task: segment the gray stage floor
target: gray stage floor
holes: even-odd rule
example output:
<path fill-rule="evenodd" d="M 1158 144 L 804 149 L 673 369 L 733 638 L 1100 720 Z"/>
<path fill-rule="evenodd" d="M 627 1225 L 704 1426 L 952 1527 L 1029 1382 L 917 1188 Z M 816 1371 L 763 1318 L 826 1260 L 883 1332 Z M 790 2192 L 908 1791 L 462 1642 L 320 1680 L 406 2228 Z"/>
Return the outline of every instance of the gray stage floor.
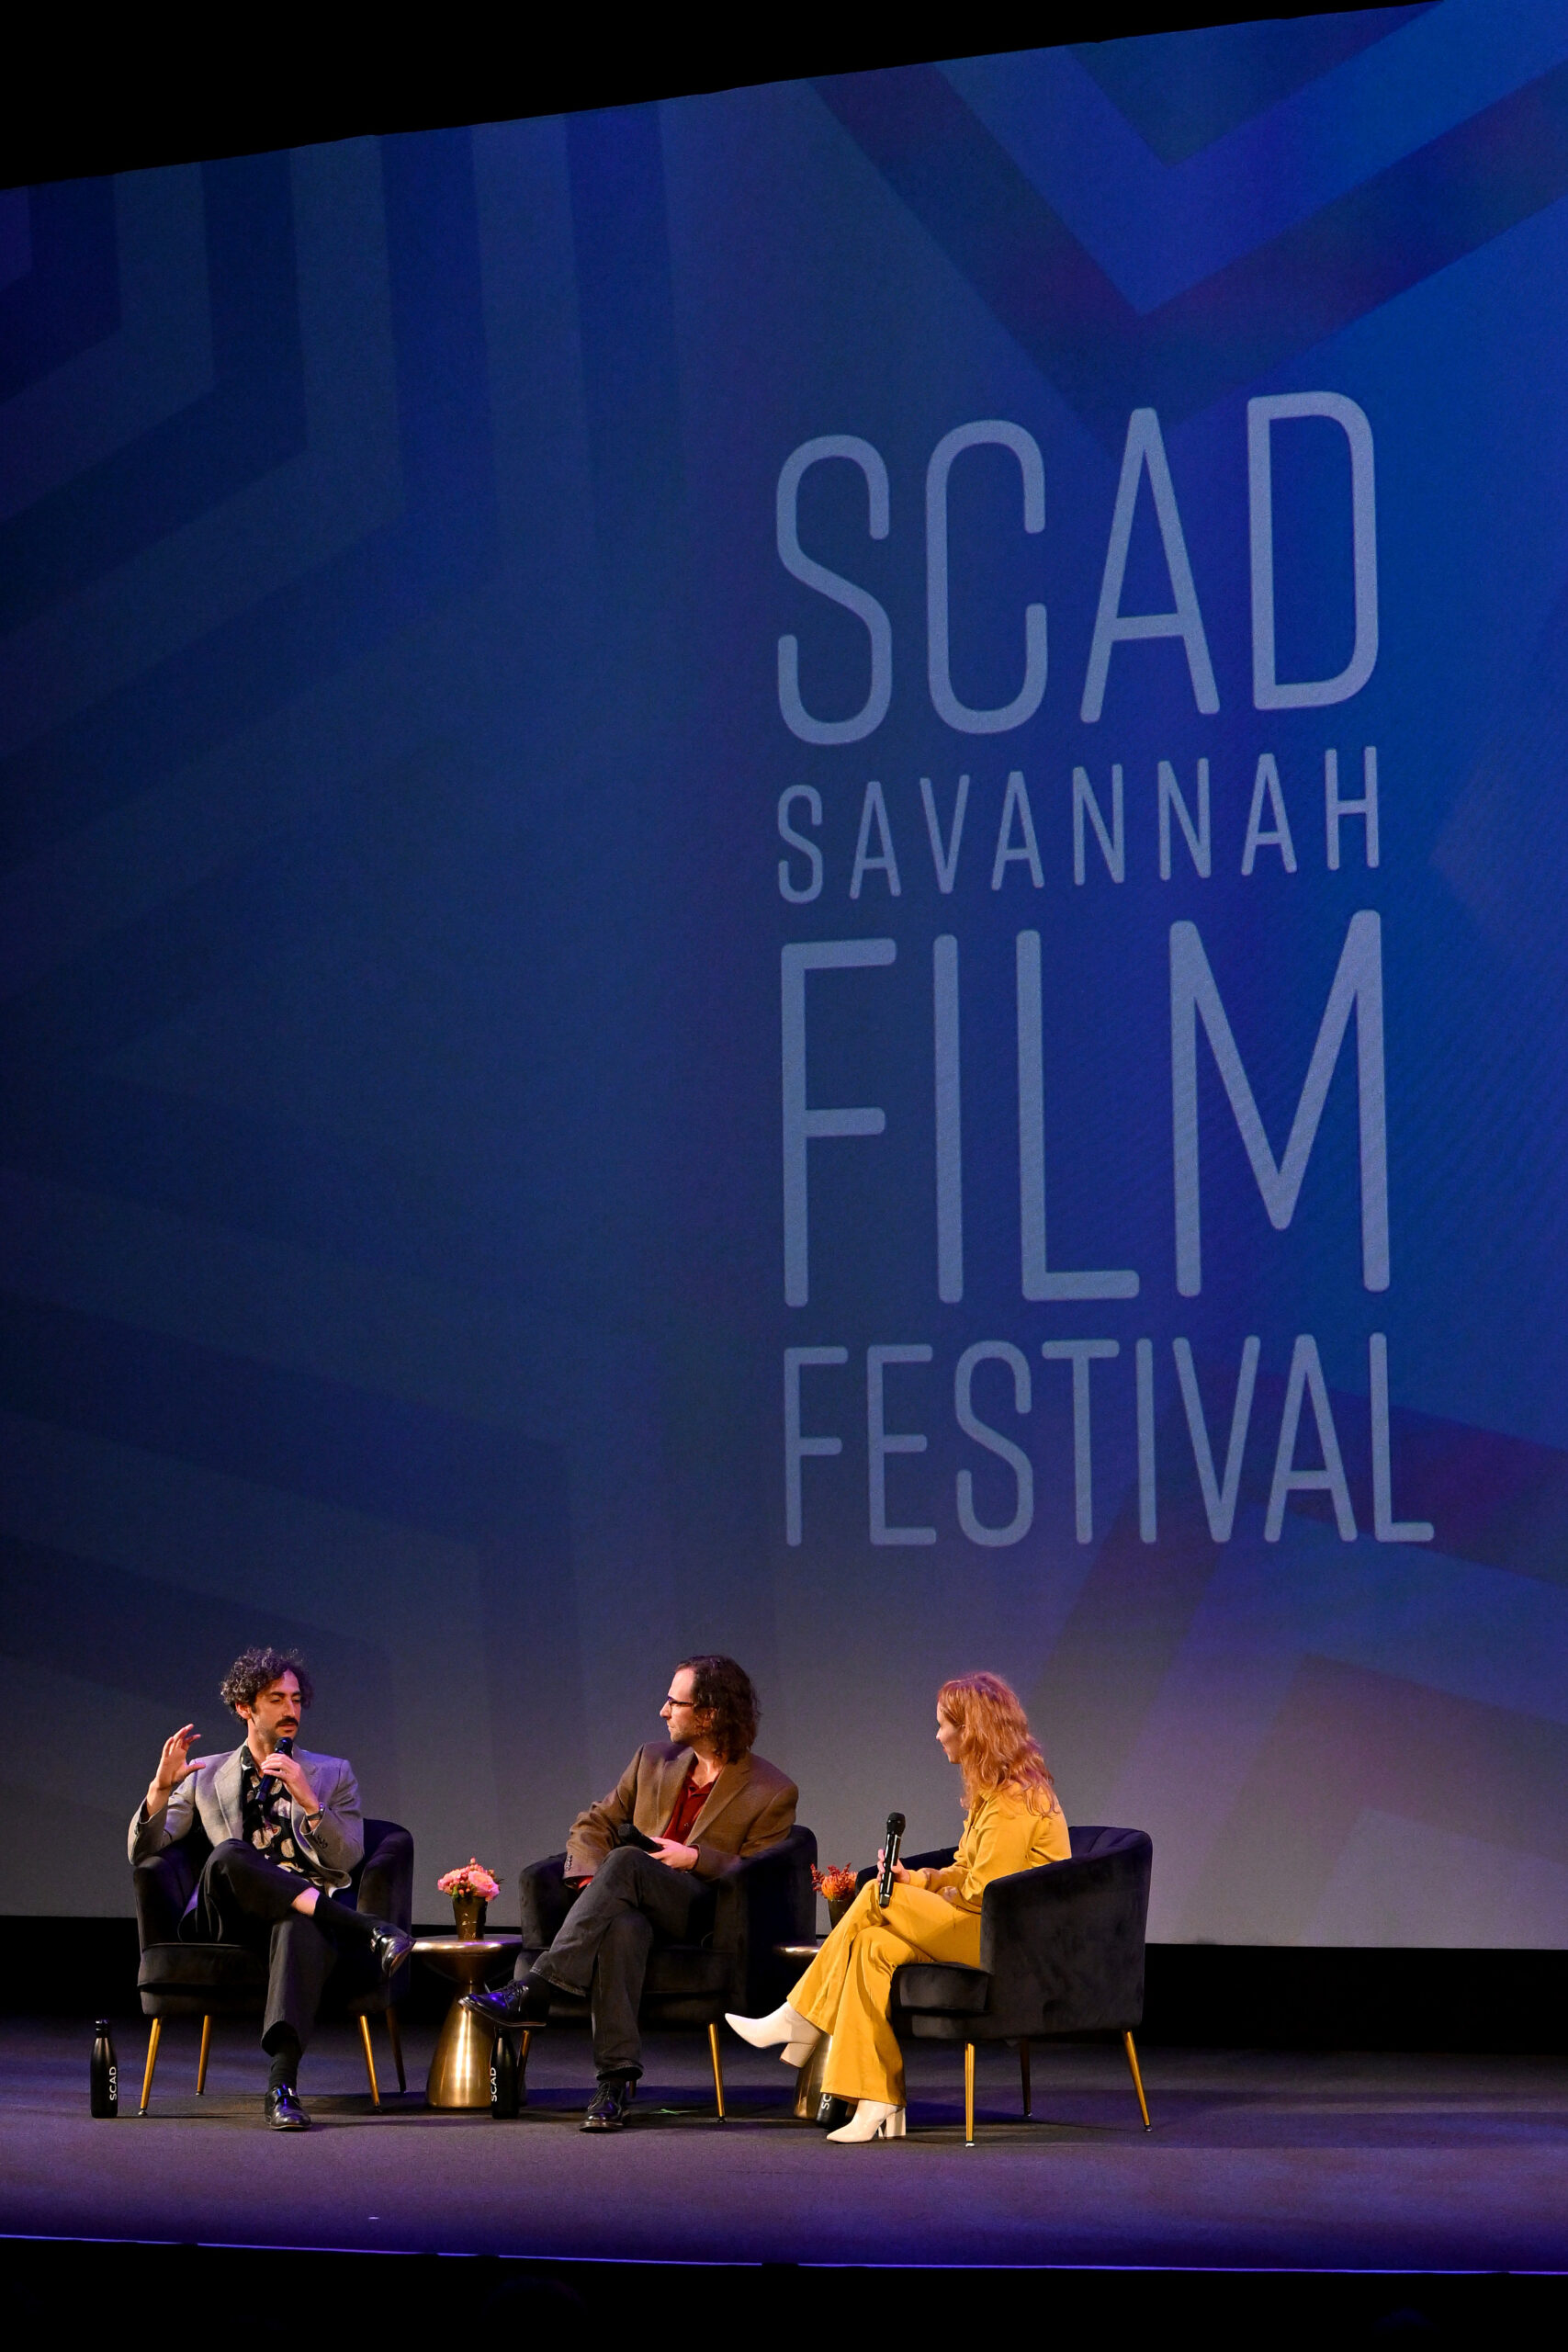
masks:
<path fill-rule="evenodd" d="M 904 2143 L 839 2150 L 789 2114 L 789 2080 L 775 2061 L 728 2042 L 729 2122 L 713 2120 L 700 2037 L 657 2040 L 632 2128 L 620 2137 L 585 2137 L 577 2128 L 586 2090 L 584 2038 L 569 2029 L 536 2040 L 527 2114 L 510 2125 L 426 2110 L 419 2092 L 434 2034 L 410 2032 L 411 2093 L 371 2110 L 355 2044 L 339 2029 L 310 2052 L 301 2083 L 316 2128 L 294 2138 L 266 2133 L 260 2120 L 261 2064 L 244 2027 L 218 2028 L 207 2098 L 194 2098 L 195 2029 L 167 2030 L 150 2117 L 134 2117 L 145 2030 L 128 2024 L 117 2038 L 130 2108 L 114 2128 L 86 2116 L 88 2029 L 55 2020 L 0 2024 L 0 2233 L 655 2261 L 1568 2271 L 1568 2061 L 1147 2051 L 1143 2059 L 1155 2131 L 1145 2136 L 1118 2051 L 1084 2048 L 1035 2052 L 1035 2120 L 1022 2122 L 1012 2054 L 982 2053 L 978 2144 L 964 2148 L 957 2056 L 919 2053 L 911 2073 L 911 2131 Z"/>

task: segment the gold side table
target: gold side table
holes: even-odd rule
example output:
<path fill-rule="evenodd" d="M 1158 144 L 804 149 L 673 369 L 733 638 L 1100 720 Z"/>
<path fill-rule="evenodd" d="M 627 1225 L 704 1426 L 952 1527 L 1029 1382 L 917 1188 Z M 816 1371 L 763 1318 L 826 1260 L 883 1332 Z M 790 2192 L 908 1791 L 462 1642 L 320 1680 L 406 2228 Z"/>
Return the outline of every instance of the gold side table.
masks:
<path fill-rule="evenodd" d="M 831 2035 L 821 2035 L 818 2041 L 809 2058 L 797 2071 L 793 2112 L 797 2119 L 814 2121 L 823 2093 L 823 2079 L 832 2040 Z M 776 1944 L 773 1948 L 778 1956 L 796 1959 L 806 1964 L 816 1958 L 821 1948 L 821 1939 Z"/>
<path fill-rule="evenodd" d="M 491 2037 L 479 2020 L 461 2006 L 463 1995 L 481 1988 L 497 1956 L 520 1948 L 522 1939 L 519 1934 L 500 1934 L 468 1939 L 453 1935 L 417 1938 L 412 1951 L 456 1983 L 457 1992 L 440 2031 L 427 2077 L 426 2104 L 433 2109 L 460 2110 L 489 2109 Z"/>

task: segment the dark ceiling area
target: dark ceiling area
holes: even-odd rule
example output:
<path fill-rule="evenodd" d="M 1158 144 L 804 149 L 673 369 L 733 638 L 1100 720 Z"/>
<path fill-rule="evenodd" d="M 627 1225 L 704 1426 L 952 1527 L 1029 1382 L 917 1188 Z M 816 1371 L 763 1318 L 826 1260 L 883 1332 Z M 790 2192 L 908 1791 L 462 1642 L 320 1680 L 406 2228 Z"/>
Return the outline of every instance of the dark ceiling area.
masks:
<path fill-rule="evenodd" d="M 373 38 L 361 27 L 265 19 L 220 17 L 101 23 L 87 36 L 76 21 L 62 18 L 59 31 L 36 33 L 28 72 L 13 74 L 0 117 L 0 185 L 14 186 L 377 134 L 611 107 L 763 82 L 849 73 L 1056 43 L 1113 43 L 1132 37 L 1271 17 L 1403 16 L 1411 9 L 1207 7 L 1105 0 L 1099 6 L 966 12 L 947 26 L 923 18 L 918 37 L 891 25 L 747 33 L 734 27 L 618 30 L 612 38 L 599 22 L 573 36 L 554 24 L 547 45 L 521 33 L 498 42 L 492 19 L 453 23 L 443 46 L 428 35 L 406 45 L 390 21 Z"/>

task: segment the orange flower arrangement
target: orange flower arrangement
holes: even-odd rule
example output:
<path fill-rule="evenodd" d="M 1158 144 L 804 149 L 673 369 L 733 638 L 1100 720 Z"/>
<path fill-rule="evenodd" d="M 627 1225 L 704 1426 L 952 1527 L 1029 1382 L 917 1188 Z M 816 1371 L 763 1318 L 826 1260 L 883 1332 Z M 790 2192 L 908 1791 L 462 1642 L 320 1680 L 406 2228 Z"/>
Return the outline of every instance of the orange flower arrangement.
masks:
<path fill-rule="evenodd" d="M 814 1887 L 830 1905 L 852 1898 L 856 1889 L 857 1872 L 853 1866 L 830 1865 L 823 1870 L 812 1865 L 811 1875 Z"/>
<path fill-rule="evenodd" d="M 830 1865 L 824 1869 L 812 1868 L 813 1884 L 827 1903 L 830 1928 L 837 1928 L 853 1902 L 856 1892 L 857 1872 L 852 1865 Z"/>

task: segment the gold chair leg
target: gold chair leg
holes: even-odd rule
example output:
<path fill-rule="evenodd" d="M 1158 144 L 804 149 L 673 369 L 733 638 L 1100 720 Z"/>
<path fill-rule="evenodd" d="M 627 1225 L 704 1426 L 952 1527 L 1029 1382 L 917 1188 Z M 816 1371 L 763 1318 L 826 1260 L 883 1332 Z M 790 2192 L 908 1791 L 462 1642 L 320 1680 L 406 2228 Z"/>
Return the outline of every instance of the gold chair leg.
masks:
<path fill-rule="evenodd" d="M 161 2035 L 162 2018 L 154 2017 L 152 2022 L 139 2113 L 143 2117 L 147 2112 Z"/>
<path fill-rule="evenodd" d="M 1145 2131 L 1152 2128 L 1138 2064 L 1133 2036 L 1130 2030 L 1123 2033 L 1124 2047 Z"/>
<path fill-rule="evenodd" d="M 717 2120 L 722 2120 L 726 2119 L 721 2052 L 716 2023 L 711 2021 L 707 2028 L 710 2054 L 714 2081 Z"/>
<path fill-rule="evenodd" d="M 373 2105 L 378 2109 L 380 2103 L 375 2067 L 368 2018 L 365 2012 L 360 2012 L 358 2018 L 363 2052 Z"/>
<path fill-rule="evenodd" d="M 208 2013 L 203 2016 L 197 2079 L 197 2097 L 204 2095 L 209 2052 L 211 2033 L 211 2014 Z"/>
<path fill-rule="evenodd" d="M 400 2030 L 395 2007 L 389 2007 L 386 2013 L 386 2023 L 395 2063 L 400 2092 L 406 2092 L 407 2086 L 403 2053 L 400 2036 Z"/>
<path fill-rule="evenodd" d="M 531 2029 L 525 2028 L 520 2036 L 517 2056 L 518 2105 L 520 2109 L 526 2103 L 526 2069 L 532 2037 Z"/>
<path fill-rule="evenodd" d="M 975 2080 L 976 2045 L 971 2041 L 965 2041 L 964 2050 L 965 2146 L 972 2147 L 975 2143 Z"/>
<path fill-rule="evenodd" d="M 1023 2039 L 1019 2043 L 1023 2113 L 1026 2120 L 1032 2118 L 1031 2050 L 1028 2039 Z"/>

